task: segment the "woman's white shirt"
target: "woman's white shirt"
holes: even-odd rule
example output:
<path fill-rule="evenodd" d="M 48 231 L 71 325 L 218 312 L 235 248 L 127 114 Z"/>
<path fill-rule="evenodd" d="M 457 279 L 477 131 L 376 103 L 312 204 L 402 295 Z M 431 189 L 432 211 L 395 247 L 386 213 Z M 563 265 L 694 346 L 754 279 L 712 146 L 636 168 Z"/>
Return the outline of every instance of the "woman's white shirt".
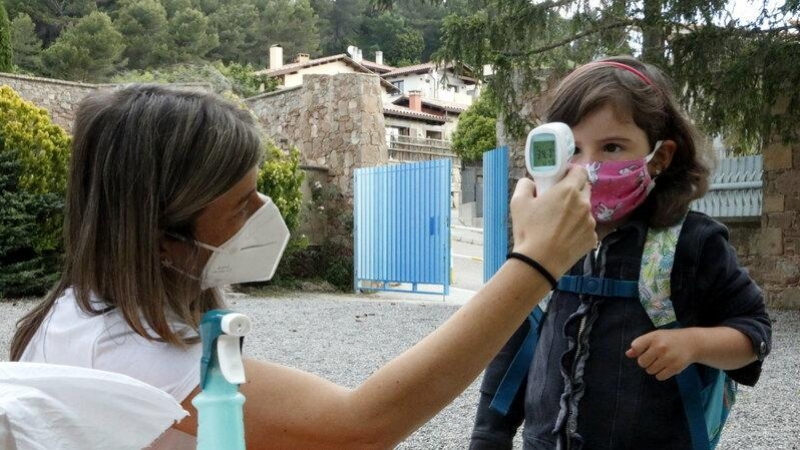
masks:
<path fill-rule="evenodd" d="M 199 384 L 200 363 L 203 350 L 198 343 L 182 348 L 166 343 L 145 339 L 134 332 L 125 321 L 120 311 L 116 307 L 100 315 L 90 315 L 81 310 L 78 305 L 72 289 L 67 289 L 56 301 L 42 325 L 37 331 L 22 354 L 20 361 L 58 364 L 83 367 L 124 374 L 160 389 L 173 396 L 177 402 L 182 403 Z M 196 332 L 177 322 L 170 325 L 174 331 L 186 331 L 188 336 L 196 336 Z M 176 448 L 175 438 L 182 436 L 165 436 L 168 446 L 156 445 L 150 448 Z M 192 436 L 184 435 L 180 440 L 187 448 L 195 442 Z M 99 299 L 91 298 L 96 310 L 102 310 L 107 306 Z"/>

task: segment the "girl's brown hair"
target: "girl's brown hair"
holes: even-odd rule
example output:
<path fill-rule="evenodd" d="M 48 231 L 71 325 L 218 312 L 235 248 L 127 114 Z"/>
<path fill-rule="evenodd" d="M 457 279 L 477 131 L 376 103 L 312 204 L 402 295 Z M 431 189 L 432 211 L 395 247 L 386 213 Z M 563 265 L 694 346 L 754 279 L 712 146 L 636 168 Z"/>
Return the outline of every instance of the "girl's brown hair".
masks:
<path fill-rule="evenodd" d="M 709 146 L 701 146 L 697 130 L 679 107 L 670 82 L 662 72 L 654 66 L 643 63 L 632 57 L 621 56 L 602 59 L 582 66 L 567 76 L 553 92 L 549 108 L 545 114 L 547 121 L 559 121 L 574 126 L 587 115 L 609 104 L 622 114 L 629 114 L 638 127 L 645 131 L 651 148 L 660 140 L 673 140 L 677 147 L 670 166 L 657 177 L 655 187 L 642 207 L 648 210 L 649 225 L 658 228 L 674 225 L 687 213 L 691 202 L 703 196 L 708 191 L 710 170 L 713 160 Z M 634 72 L 603 62 L 620 63 L 630 67 L 645 77 L 649 83 Z"/>
<path fill-rule="evenodd" d="M 118 308 L 131 328 L 141 336 L 180 345 L 194 340 L 178 334 L 169 325 L 176 320 L 196 328 L 200 317 L 205 311 L 222 306 L 224 301 L 215 289 L 200 291 L 198 282 L 162 266 L 159 241 L 166 234 L 193 238 L 195 221 L 204 207 L 229 190 L 260 162 L 262 151 L 260 134 L 250 113 L 210 94 L 178 90 L 156 85 L 132 85 L 125 88 L 94 93 L 81 103 L 76 115 L 64 216 L 65 260 L 61 279 L 41 303 L 19 321 L 11 346 L 11 360 L 18 360 L 59 296 L 71 286 L 82 310 L 90 314 L 103 313 L 90 298 L 96 295 L 107 307 Z"/>

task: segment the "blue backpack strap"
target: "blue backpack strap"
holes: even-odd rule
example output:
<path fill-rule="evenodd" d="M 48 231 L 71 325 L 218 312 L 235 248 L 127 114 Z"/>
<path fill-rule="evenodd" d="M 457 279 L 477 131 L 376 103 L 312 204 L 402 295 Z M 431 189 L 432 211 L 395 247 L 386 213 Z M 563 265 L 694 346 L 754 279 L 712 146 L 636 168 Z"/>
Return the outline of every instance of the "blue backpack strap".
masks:
<path fill-rule="evenodd" d="M 631 298 L 639 298 L 639 283 L 636 281 L 629 281 L 594 277 L 576 276 L 562 276 L 558 283 L 558 290 L 579 294 L 603 296 L 608 297 Z"/>
<path fill-rule="evenodd" d="M 721 370 L 696 364 L 691 364 L 676 376 L 691 436 L 693 450 L 713 450 L 719 442 L 721 432 L 735 398 L 736 384 Z M 678 241 L 684 220 L 674 226 L 666 229 L 649 229 L 643 252 L 639 283 L 640 300 L 654 326 L 658 328 L 680 328 L 671 299 L 671 275 Z"/>
<path fill-rule="evenodd" d="M 687 418 L 691 436 L 693 450 L 709 450 L 711 449 L 705 414 L 704 413 L 705 409 L 702 395 L 703 389 L 701 378 L 695 365 L 691 364 L 676 376 L 676 380 L 681 394 L 685 413 Z"/>
<path fill-rule="evenodd" d="M 544 318 L 545 312 L 541 307 L 537 306 L 528 317 L 530 324 L 530 329 L 520 348 L 511 363 L 499 386 L 489 407 L 506 416 L 509 409 L 528 372 L 537 345 L 541 327 Z"/>

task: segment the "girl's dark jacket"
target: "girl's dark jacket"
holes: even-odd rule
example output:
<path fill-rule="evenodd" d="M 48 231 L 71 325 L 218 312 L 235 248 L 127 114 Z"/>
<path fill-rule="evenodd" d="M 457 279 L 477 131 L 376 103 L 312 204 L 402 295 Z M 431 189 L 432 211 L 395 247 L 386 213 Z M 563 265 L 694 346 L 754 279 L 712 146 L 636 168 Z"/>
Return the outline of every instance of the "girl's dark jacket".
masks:
<path fill-rule="evenodd" d="M 481 387 L 481 397 L 471 441 L 470 449 L 511 449 L 513 436 L 524 420 L 522 436 L 525 450 L 573 449 L 594 450 L 628 449 L 669 450 L 691 450 L 690 435 L 675 377 L 660 382 L 624 354 L 634 339 L 655 329 L 638 300 L 578 295 L 556 290 L 551 298 L 535 354 L 525 381 L 505 417 L 489 408 L 494 393 L 529 328 L 527 320 L 487 368 Z M 742 368 L 727 372 L 736 382 L 753 387 L 759 378 L 763 359 L 771 349 L 771 326 L 760 290 L 737 261 L 734 249 L 729 245 L 727 228 L 702 213 L 689 212 L 679 237 L 671 279 L 672 299 L 678 321 L 684 327 L 728 326 L 749 336 L 758 360 Z M 638 279 L 647 226 L 643 217 L 634 218 L 605 238 L 597 251 L 588 255 L 571 269 L 570 275 L 585 275 L 634 281 Z"/>

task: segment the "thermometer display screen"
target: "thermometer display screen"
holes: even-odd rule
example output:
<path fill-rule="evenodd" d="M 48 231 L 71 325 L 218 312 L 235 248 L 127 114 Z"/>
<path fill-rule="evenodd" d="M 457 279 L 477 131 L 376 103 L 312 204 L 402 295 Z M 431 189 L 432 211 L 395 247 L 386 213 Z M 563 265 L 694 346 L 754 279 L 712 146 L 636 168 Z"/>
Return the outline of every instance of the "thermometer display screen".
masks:
<path fill-rule="evenodd" d="M 554 139 L 547 139 L 545 140 L 538 140 L 531 143 L 532 147 L 531 156 L 532 156 L 531 167 L 551 167 L 556 165 L 556 143 Z"/>

